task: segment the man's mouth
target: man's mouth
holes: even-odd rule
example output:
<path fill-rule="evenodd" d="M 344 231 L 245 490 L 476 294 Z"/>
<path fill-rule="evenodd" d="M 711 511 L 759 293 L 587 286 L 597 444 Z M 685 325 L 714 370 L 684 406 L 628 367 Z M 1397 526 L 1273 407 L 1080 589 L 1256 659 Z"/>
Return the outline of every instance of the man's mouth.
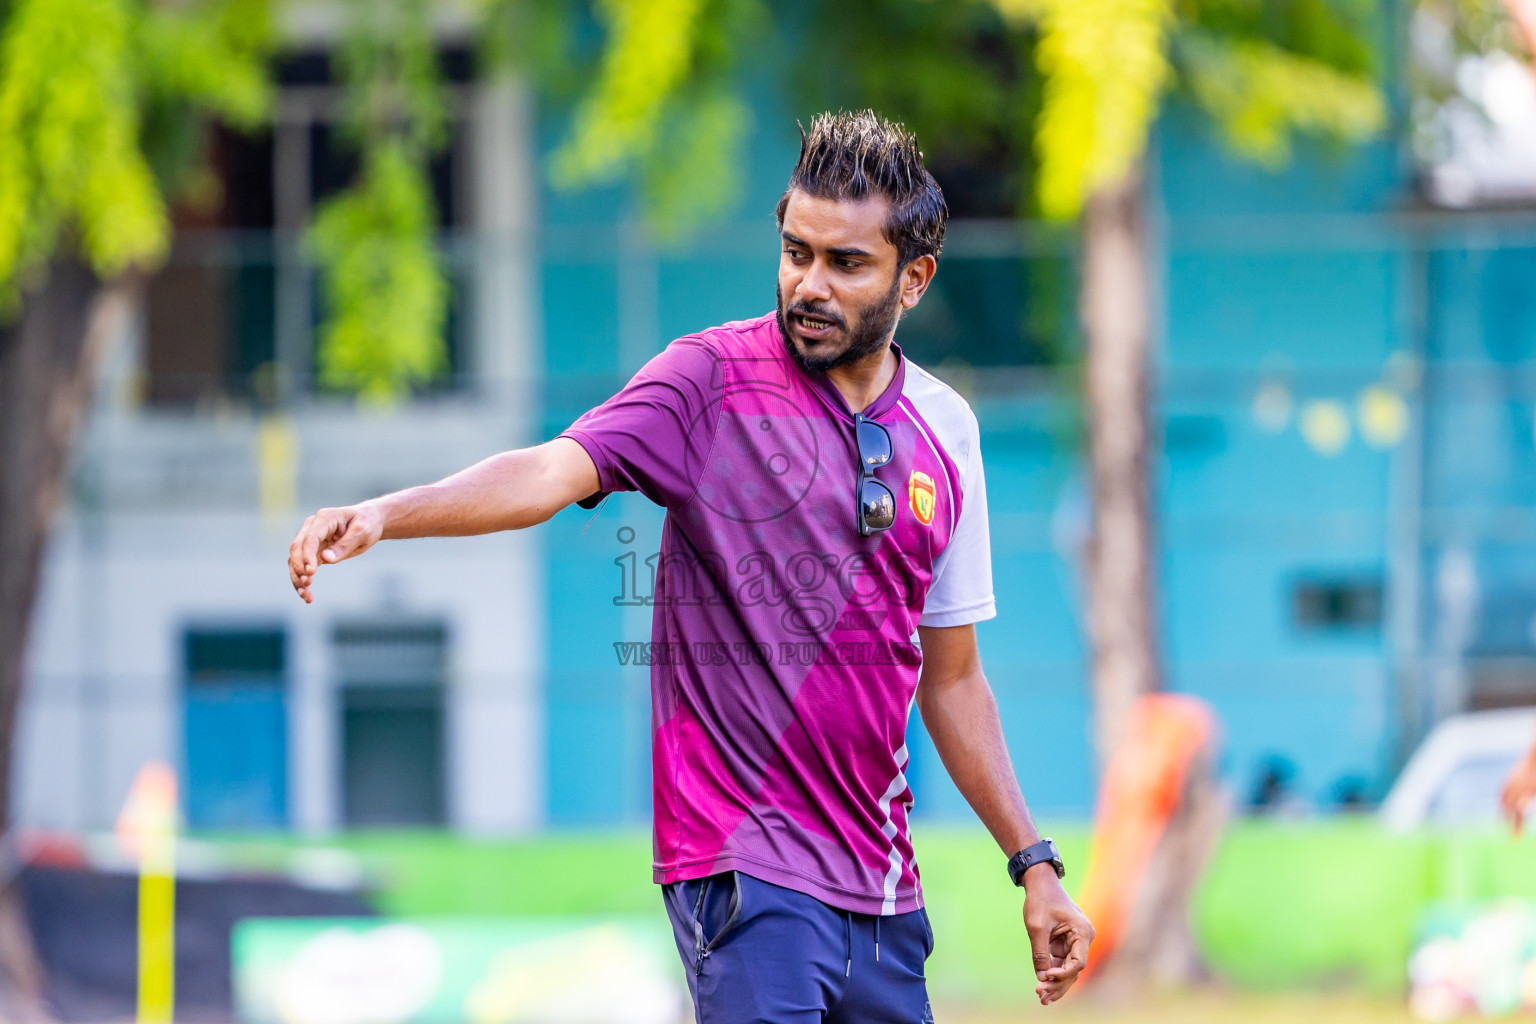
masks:
<path fill-rule="evenodd" d="M 796 313 L 794 317 L 797 326 L 803 334 L 809 337 L 818 339 L 824 337 L 840 325 L 837 321 L 812 314 Z"/>

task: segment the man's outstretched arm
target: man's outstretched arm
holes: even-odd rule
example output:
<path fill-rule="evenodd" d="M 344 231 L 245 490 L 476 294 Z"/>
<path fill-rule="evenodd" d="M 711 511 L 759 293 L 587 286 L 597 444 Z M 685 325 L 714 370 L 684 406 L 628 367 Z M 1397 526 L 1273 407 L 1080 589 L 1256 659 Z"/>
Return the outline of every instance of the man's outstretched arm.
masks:
<path fill-rule="evenodd" d="M 380 540 L 443 536 L 467 536 L 527 527 L 546 521 L 562 508 L 599 490 L 599 476 L 592 460 L 580 443 L 562 436 L 544 444 L 497 454 L 438 482 L 402 490 L 351 506 L 321 509 L 306 520 L 289 548 L 290 581 L 305 603 L 313 602 L 311 587 L 319 565 L 339 562 L 362 553 Z"/>
<path fill-rule="evenodd" d="M 916 701 L 924 723 L 949 774 L 1007 857 L 1040 840 L 1016 779 L 1001 728 L 996 703 L 981 666 L 973 625 L 953 627 L 919 627 L 923 659 Z M 1039 998 L 1043 1006 L 1062 997 L 1085 967 L 1094 929 L 1063 889 L 1050 863 L 1035 864 L 1024 875 L 1025 901 L 1024 920 L 1031 944 Z"/>

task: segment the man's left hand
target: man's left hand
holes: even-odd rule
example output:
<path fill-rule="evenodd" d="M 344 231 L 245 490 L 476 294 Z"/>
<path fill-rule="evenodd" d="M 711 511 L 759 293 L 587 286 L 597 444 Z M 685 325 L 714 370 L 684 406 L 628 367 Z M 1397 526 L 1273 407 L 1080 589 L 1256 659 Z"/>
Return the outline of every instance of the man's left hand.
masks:
<path fill-rule="evenodd" d="M 1036 993 L 1042 1005 L 1048 1005 L 1065 995 L 1087 964 L 1089 949 L 1095 933 L 1092 925 L 1063 889 L 1050 864 L 1040 864 L 1031 868 L 1024 876 L 1026 895 L 1023 916 L 1032 949 L 1033 963 L 1038 983 Z"/>

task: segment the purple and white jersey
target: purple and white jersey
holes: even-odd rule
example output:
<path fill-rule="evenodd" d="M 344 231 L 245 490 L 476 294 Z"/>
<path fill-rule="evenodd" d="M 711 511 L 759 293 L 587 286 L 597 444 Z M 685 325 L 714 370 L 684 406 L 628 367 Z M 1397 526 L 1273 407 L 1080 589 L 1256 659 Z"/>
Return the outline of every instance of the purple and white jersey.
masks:
<path fill-rule="evenodd" d="M 637 490 L 667 509 L 656 572 L 651 663 L 653 725 L 654 879 L 665 884 L 734 869 L 854 912 L 900 914 L 923 905 L 909 833 L 906 728 L 920 668 L 916 626 L 958 626 L 995 615 L 984 483 L 977 422 L 967 403 L 953 390 L 900 355 L 892 384 L 864 413 L 890 430 L 895 457 L 875 473 L 898 497 L 894 528 L 867 538 L 858 536 L 856 510 L 857 457 L 853 414 L 829 379 L 805 373 L 788 355 L 773 314 L 679 338 L 648 363 L 618 395 L 584 415 L 566 433 L 591 454 L 603 491 Z"/>

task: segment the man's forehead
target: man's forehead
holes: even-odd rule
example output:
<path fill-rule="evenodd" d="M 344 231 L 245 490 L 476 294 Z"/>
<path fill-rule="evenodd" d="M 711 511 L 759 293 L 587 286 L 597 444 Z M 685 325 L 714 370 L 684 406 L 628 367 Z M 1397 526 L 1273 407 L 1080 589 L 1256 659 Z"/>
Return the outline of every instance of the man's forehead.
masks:
<path fill-rule="evenodd" d="M 876 256 L 889 248 L 893 254 L 896 248 L 883 234 L 890 204 L 883 196 L 873 196 L 857 200 L 842 200 L 812 196 L 795 189 L 791 194 L 785 208 L 782 232 L 816 248 L 859 248 Z"/>

